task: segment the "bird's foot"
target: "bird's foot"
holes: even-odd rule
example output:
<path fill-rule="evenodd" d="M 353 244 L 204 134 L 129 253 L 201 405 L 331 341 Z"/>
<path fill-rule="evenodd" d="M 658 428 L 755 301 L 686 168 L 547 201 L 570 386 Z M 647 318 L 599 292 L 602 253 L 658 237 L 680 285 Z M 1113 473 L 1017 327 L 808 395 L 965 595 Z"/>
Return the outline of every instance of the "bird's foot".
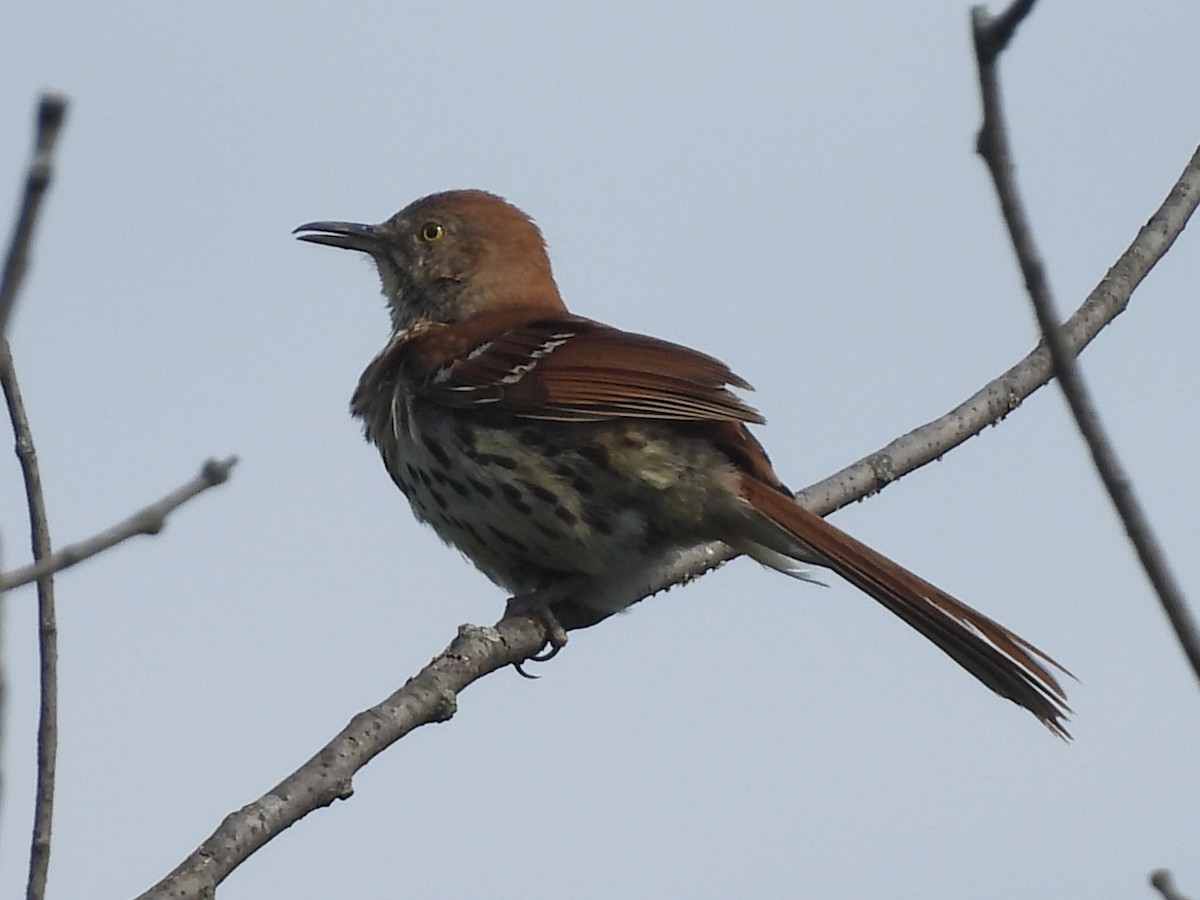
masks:
<path fill-rule="evenodd" d="M 508 600 L 505 611 L 505 616 L 520 615 L 535 619 L 545 627 L 547 634 L 547 642 L 549 649 L 542 653 L 529 657 L 530 662 L 546 662 L 553 658 L 567 643 L 568 639 L 566 631 L 553 611 L 554 604 L 561 602 L 577 587 L 577 579 L 567 579 L 554 585 L 512 597 Z M 522 670 L 518 664 L 517 671 L 525 677 L 535 678 Z"/>

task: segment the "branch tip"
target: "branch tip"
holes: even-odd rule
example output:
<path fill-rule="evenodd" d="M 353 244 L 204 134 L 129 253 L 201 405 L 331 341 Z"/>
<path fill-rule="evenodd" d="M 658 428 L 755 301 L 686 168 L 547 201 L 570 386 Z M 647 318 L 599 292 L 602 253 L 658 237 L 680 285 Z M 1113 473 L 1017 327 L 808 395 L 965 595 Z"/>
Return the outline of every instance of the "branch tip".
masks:
<path fill-rule="evenodd" d="M 38 143 L 39 149 L 47 139 L 53 140 L 54 134 L 63 124 L 68 103 L 66 96 L 56 92 L 47 92 L 42 94 L 39 100 L 37 121 L 38 133 Z"/>
<path fill-rule="evenodd" d="M 1170 870 L 1164 869 L 1157 869 L 1150 874 L 1149 881 L 1152 887 L 1162 896 L 1163 900 L 1188 900 L 1185 896 L 1178 891 L 1174 884 Z"/>
<path fill-rule="evenodd" d="M 228 480 L 237 459 L 235 455 L 222 460 L 209 459 L 202 466 L 198 474 L 186 483 L 152 504 L 136 512 L 121 522 L 85 540 L 64 547 L 42 560 L 0 575 L 0 593 L 70 567 L 136 535 L 155 535 L 161 532 L 170 513 L 199 494 Z"/>
<path fill-rule="evenodd" d="M 211 458 L 205 461 L 201 469 L 201 477 L 208 485 L 213 486 L 221 484 L 228 480 L 233 468 L 239 461 L 237 456 L 231 456 L 221 460 Z"/>

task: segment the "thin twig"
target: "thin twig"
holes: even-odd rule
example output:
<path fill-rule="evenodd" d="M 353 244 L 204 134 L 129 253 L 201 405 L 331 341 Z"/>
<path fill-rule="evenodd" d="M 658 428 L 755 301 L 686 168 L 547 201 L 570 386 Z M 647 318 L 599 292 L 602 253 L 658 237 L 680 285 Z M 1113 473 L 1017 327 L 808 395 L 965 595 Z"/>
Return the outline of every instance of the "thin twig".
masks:
<path fill-rule="evenodd" d="M 204 463 L 196 476 L 157 501 L 136 512 L 126 519 L 87 539 L 67 546 L 37 562 L 0 575 L 0 592 L 37 580 L 45 574 L 56 573 L 76 564 L 134 536 L 157 534 L 164 526 L 167 515 L 196 495 L 227 480 L 237 460 L 236 456 L 221 460 L 210 459 Z"/>
<path fill-rule="evenodd" d="M 65 116 L 67 101 L 61 95 L 46 93 L 39 98 L 36 132 L 33 153 L 28 168 L 22 202 L 0 279 L 0 337 L 4 336 L 11 312 L 28 266 L 29 248 L 43 197 L 52 179 L 54 147 Z"/>
<path fill-rule="evenodd" d="M 1061 332 L 1050 289 L 1017 189 L 1008 143 L 996 67 L 998 56 L 1015 23 L 1008 23 L 1008 14 L 994 21 L 981 6 L 973 8 L 972 19 L 984 112 L 978 148 L 994 180 L 1004 217 L 1045 344 L 1049 350 L 1058 381 L 1099 474 L 1196 677 L 1200 680 L 1200 632 L 1189 612 L 1187 602 L 1144 513 L 1113 446 L 1100 423 L 1098 413 Z M 1187 200 L 1192 211 L 1200 200 L 1200 186 L 1193 182 Z"/>
<path fill-rule="evenodd" d="M 45 892 L 50 857 L 57 747 L 57 629 L 54 602 L 53 575 L 48 573 L 37 579 L 40 695 L 37 741 L 37 777 L 34 818 L 26 896 L 28 900 L 42 900 Z M 15 439 L 16 451 L 23 475 L 29 518 L 33 558 L 40 561 L 51 553 L 51 542 L 35 447 L 7 341 L 0 337 L 0 382 L 5 398 Z"/>
<path fill-rule="evenodd" d="M 33 154 L 27 172 L 24 194 L 0 279 L 0 380 L 6 400 L 25 486 L 34 560 L 42 559 L 51 552 L 50 536 L 36 453 L 8 344 L 4 334 L 28 266 L 29 252 L 43 197 L 52 179 L 54 147 L 65 117 L 66 99 L 58 95 L 42 94 L 38 106 Z M 43 900 L 50 857 L 57 742 L 57 633 L 52 575 L 38 578 L 40 696 L 37 741 L 37 778 L 34 818 L 26 896 L 30 900 Z"/>
<path fill-rule="evenodd" d="M 1151 873 L 1149 880 L 1152 887 L 1159 892 L 1164 900 L 1189 900 L 1175 888 L 1170 871 L 1165 869 L 1158 869 Z"/>
<path fill-rule="evenodd" d="M 208 897 L 216 885 L 258 848 L 306 814 L 349 795 L 352 775 L 382 750 L 421 724 L 444 720 L 455 703 L 455 692 L 483 675 L 536 653 L 545 643 L 543 626 L 523 617 L 498 622 L 495 631 L 464 626 L 451 646 L 387 701 L 355 717 L 350 726 L 271 792 L 228 816 L 210 838 L 142 899 Z M 938 457 L 1004 417 L 1054 374 L 1045 348 L 1039 348 L 947 414 L 911 432 L 797 495 L 799 502 L 823 514 L 878 491 L 906 473 Z M 1182 230 L 1196 204 L 1187 202 L 1200 184 L 1200 156 L 1198 152 L 1166 199 L 1064 328 L 1072 352 L 1078 353 L 1127 305 L 1134 290 Z M 682 553 L 656 574 L 656 581 L 642 587 L 646 595 L 691 580 L 734 556 L 723 544 L 705 544 Z M 446 667 L 457 672 L 453 680 L 441 678 Z"/>

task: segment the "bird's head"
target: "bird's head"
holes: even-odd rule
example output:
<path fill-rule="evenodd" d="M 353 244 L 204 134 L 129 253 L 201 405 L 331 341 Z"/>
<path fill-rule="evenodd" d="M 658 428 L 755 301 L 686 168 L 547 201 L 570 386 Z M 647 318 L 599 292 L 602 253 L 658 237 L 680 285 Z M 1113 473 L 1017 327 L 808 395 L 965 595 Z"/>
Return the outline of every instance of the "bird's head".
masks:
<path fill-rule="evenodd" d="M 434 194 L 417 200 L 381 224 L 371 225 L 332 221 L 312 222 L 294 229 L 300 240 L 368 253 L 375 261 L 389 305 L 394 329 L 398 331 L 420 323 L 455 323 L 483 312 L 515 307 L 545 308 L 549 312 L 564 312 L 540 230 L 526 214 L 496 195 L 478 190 L 459 190 Z"/>

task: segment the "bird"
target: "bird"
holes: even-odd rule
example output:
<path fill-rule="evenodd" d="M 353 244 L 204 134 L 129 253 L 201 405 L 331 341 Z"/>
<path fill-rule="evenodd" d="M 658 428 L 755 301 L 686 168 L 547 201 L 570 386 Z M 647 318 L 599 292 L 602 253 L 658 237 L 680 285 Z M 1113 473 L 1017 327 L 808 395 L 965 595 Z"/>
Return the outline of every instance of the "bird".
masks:
<path fill-rule="evenodd" d="M 627 608 L 666 561 L 687 548 L 718 541 L 772 569 L 805 580 L 816 580 L 807 567 L 830 569 L 918 631 L 992 691 L 1029 711 L 1054 733 L 1067 739 L 1068 704 L 1055 672 L 1071 673 L 1033 644 L 796 503 L 749 427 L 766 421 L 734 391 L 752 387 L 717 358 L 679 344 L 624 330 L 569 312 L 556 283 L 542 232 L 527 214 L 494 193 L 471 189 L 434 193 L 413 202 L 379 225 L 324 220 L 301 225 L 292 232 L 302 241 L 365 253 L 377 268 L 391 320 L 391 337 L 361 374 L 350 407 L 415 515 L 511 596 L 508 609 L 542 617 L 554 652 L 565 642 L 564 613 L 580 628 Z"/>

